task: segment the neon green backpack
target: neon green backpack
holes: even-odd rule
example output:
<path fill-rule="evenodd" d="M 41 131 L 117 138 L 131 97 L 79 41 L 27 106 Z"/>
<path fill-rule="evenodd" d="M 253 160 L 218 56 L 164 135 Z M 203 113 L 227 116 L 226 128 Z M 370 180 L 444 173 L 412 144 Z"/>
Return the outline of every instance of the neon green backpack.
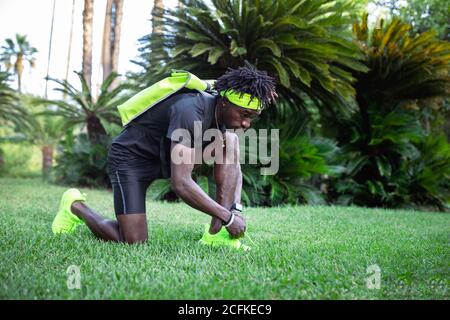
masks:
<path fill-rule="evenodd" d="M 202 80 L 193 74 L 183 70 L 172 70 L 171 76 L 167 77 L 136 94 L 125 102 L 117 107 L 120 114 L 123 126 L 127 125 L 129 123 L 134 119 L 155 105 L 183 88 L 186 88 L 199 91 L 200 92 L 210 90 L 214 80 Z"/>

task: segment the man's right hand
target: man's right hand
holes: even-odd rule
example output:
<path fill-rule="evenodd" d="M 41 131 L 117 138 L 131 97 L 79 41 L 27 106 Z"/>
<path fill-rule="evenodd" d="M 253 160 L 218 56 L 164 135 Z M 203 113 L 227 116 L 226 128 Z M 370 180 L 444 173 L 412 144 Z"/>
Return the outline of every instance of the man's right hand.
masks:
<path fill-rule="evenodd" d="M 232 238 L 238 238 L 243 237 L 246 229 L 246 224 L 245 219 L 240 213 L 234 212 L 235 216 L 233 223 L 228 227 L 226 228 L 227 230 L 230 234 Z"/>

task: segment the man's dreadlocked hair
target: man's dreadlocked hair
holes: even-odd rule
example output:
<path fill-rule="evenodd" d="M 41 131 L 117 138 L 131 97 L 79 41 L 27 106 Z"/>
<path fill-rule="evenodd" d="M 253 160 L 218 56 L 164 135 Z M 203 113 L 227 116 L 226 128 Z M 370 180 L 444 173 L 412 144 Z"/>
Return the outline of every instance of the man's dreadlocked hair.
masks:
<path fill-rule="evenodd" d="M 246 93 L 251 95 L 251 99 L 256 96 L 260 100 L 262 104 L 261 108 L 264 108 L 274 101 L 277 96 L 278 96 L 275 90 L 275 83 L 274 79 L 268 75 L 266 71 L 259 71 L 247 61 L 245 61 L 245 66 L 237 69 L 228 68 L 228 70 L 225 74 L 218 78 L 213 88 L 218 91 L 218 92 L 232 90 L 238 93 Z"/>

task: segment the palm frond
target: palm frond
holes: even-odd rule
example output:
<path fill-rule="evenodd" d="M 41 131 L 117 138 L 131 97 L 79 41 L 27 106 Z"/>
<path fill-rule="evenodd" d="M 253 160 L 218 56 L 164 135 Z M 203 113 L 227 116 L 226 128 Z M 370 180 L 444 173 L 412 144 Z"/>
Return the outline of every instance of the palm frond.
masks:
<path fill-rule="evenodd" d="M 281 1 L 259 0 L 242 1 L 236 0 L 213 0 L 209 6 L 204 0 L 182 0 L 183 8 L 161 10 L 155 16 L 165 23 L 160 32 L 141 38 L 141 64 L 146 68 L 139 78 L 148 85 L 153 84 L 159 77 L 173 69 L 186 69 L 204 78 L 213 79 L 224 73 L 227 67 L 235 67 L 243 64 L 245 59 L 276 77 L 281 85 L 279 89 L 279 96 L 284 99 L 292 95 L 291 91 L 302 91 L 315 100 L 344 109 L 348 108 L 344 102 L 353 97 L 352 83 L 354 79 L 347 73 L 352 70 L 365 70 L 365 66 L 359 62 L 361 58 L 358 47 L 337 31 L 335 27 L 344 25 L 348 20 L 343 13 L 350 11 L 352 6 L 347 2 L 307 0 L 303 1 L 285 0 Z M 152 66 L 150 62 L 162 58 L 162 62 Z M 329 69 L 330 65 L 334 66 L 332 73 Z"/>

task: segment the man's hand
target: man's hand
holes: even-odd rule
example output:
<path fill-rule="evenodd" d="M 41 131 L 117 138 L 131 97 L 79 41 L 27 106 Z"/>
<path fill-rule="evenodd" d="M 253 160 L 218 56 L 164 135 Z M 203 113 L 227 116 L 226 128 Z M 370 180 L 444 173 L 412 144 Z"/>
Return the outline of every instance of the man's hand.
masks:
<path fill-rule="evenodd" d="M 235 211 L 234 210 L 234 215 L 235 215 L 233 223 L 230 226 L 226 228 L 228 232 L 229 232 L 232 238 L 238 238 L 243 237 L 246 229 L 246 225 L 245 218 L 239 213 Z"/>
<path fill-rule="evenodd" d="M 181 154 L 192 161 L 182 162 L 178 164 L 171 160 L 171 184 L 172 190 L 176 192 L 179 197 L 192 207 L 210 215 L 218 219 L 219 223 L 222 221 L 229 221 L 230 215 L 230 211 L 209 197 L 198 185 L 192 178 L 192 173 L 194 166 L 195 152 L 194 148 L 189 148 L 179 143 L 172 142 L 171 147 L 171 154 Z M 235 216 L 235 222 L 228 228 L 228 232 L 234 237 L 241 236 L 245 230 L 245 222 L 242 216 L 239 217 Z M 217 231 L 219 231 L 221 226 L 220 225 Z"/>

